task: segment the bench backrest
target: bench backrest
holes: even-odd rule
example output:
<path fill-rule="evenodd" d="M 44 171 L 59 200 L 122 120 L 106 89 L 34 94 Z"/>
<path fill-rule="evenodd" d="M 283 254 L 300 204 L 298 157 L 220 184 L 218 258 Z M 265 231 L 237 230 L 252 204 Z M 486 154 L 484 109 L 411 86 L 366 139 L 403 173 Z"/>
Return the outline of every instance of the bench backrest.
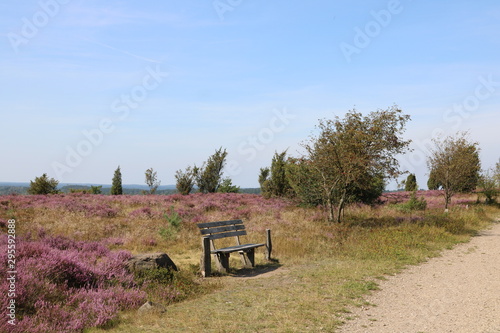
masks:
<path fill-rule="evenodd" d="M 196 224 L 200 229 L 201 234 L 205 237 L 208 237 L 211 241 L 212 249 L 215 249 L 214 245 L 213 240 L 218 239 L 230 237 L 235 237 L 236 241 L 236 245 L 241 245 L 239 237 L 247 234 L 242 220 L 231 220 L 227 221 L 209 222 Z"/>

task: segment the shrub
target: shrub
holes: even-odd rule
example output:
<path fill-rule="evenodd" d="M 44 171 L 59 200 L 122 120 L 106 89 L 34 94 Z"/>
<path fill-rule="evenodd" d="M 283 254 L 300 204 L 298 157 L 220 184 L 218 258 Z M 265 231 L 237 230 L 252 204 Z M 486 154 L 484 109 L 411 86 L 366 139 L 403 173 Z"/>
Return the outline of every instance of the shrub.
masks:
<path fill-rule="evenodd" d="M 58 193 L 57 187 L 59 183 L 58 181 L 52 178 L 49 179 L 46 173 L 45 173 L 40 177 L 36 177 L 34 181 L 30 181 L 30 186 L 28 190 L 29 195 L 30 194 L 36 195 L 43 194 L 41 195 L 48 194 L 54 194 Z"/>
<path fill-rule="evenodd" d="M 198 169 L 195 165 L 192 169 L 189 165 L 185 171 L 177 170 L 175 175 L 176 181 L 176 187 L 179 193 L 183 195 L 188 195 L 193 189 L 198 171 Z"/>
<path fill-rule="evenodd" d="M 166 240 L 169 240 L 175 237 L 180 227 L 182 220 L 182 219 L 179 214 L 175 211 L 173 206 L 171 206 L 170 209 L 170 214 L 165 213 L 164 216 L 168 223 L 167 227 L 161 227 L 159 230 L 159 235 Z"/>
<path fill-rule="evenodd" d="M 148 294 L 148 298 L 152 301 L 162 303 L 166 305 L 184 300 L 193 295 L 203 293 L 203 288 L 195 279 L 195 268 L 197 271 L 197 267 L 192 267 L 192 270 L 180 271 L 173 271 L 166 268 L 160 268 L 141 271 L 135 274 L 135 279 L 137 282 Z"/>
<path fill-rule="evenodd" d="M 423 197 L 419 198 L 417 198 L 416 193 L 412 191 L 410 198 L 407 202 L 400 204 L 396 205 L 396 207 L 400 210 L 404 212 L 409 212 L 419 210 L 425 210 L 427 207 L 427 202 Z"/>

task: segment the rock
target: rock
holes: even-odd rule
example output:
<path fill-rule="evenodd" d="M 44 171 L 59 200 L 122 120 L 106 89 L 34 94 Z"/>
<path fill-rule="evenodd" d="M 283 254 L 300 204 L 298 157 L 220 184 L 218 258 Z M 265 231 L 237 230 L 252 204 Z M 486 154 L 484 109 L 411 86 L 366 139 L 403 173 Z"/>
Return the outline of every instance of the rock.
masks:
<path fill-rule="evenodd" d="M 145 254 L 139 254 L 134 256 L 128 260 L 127 266 L 130 272 L 135 272 L 145 270 L 160 268 L 165 268 L 177 271 L 179 270 L 175 264 L 166 253 L 147 253 Z"/>
<path fill-rule="evenodd" d="M 166 312 L 166 308 L 162 305 L 158 303 L 150 302 L 152 301 L 148 301 L 142 305 L 138 310 L 138 312 L 145 312 L 156 311 L 162 313 Z"/>

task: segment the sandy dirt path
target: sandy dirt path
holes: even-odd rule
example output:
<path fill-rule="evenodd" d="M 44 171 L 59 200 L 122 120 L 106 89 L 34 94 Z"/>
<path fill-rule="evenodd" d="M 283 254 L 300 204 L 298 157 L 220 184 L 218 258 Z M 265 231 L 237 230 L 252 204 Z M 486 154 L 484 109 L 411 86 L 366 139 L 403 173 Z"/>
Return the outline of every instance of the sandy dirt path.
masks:
<path fill-rule="evenodd" d="M 454 249 L 443 252 L 441 257 L 434 258 L 421 265 L 410 267 L 400 274 L 390 277 L 379 284 L 380 289 L 365 299 L 373 305 L 354 309 L 348 316 L 355 319 L 346 320 L 346 324 L 338 330 L 343 333 L 370 332 L 397 333 L 438 333 L 442 332 L 465 333 L 487 333 L 500 332 L 500 223 L 495 223 L 492 228 L 482 232 L 468 243 L 457 245 Z"/>

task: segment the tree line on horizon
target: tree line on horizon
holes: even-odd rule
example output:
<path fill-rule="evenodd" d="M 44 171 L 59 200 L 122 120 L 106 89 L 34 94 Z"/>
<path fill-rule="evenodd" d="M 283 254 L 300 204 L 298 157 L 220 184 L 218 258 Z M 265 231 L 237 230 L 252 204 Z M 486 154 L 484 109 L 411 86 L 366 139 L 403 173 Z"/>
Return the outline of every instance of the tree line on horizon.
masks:
<path fill-rule="evenodd" d="M 402 138 L 410 116 L 405 114 L 396 105 L 383 110 L 377 110 L 365 116 L 355 110 L 351 110 L 342 118 L 326 119 L 320 120 L 317 129 L 319 133 L 301 144 L 306 153 L 298 157 L 287 156 L 287 150 L 274 154 L 270 167 L 261 168 L 258 178 L 262 195 L 266 197 L 286 197 L 295 199 L 304 205 L 321 205 L 327 208 L 329 220 L 340 222 L 346 205 L 353 202 L 374 203 L 383 192 L 388 179 L 396 179 L 407 172 L 400 170 L 396 156 L 408 152 L 411 141 Z M 479 144 L 470 140 L 466 131 L 443 139 L 434 139 L 435 148 L 431 150 L 427 160 L 429 173 L 428 188 L 443 191 L 446 210 L 455 193 L 465 193 L 475 191 L 479 186 L 483 191 L 487 203 L 495 203 L 500 185 L 500 162 L 494 167 L 482 173 L 479 155 L 480 149 Z M 196 191 L 203 193 L 230 192 L 238 193 L 241 189 L 233 184 L 229 177 L 223 178 L 223 172 L 228 152 L 221 147 L 200 166 L 189 166 L 184 170 L 177 170 L 175 174 L 177 192 L 183 195 L 187 195 Z M 29 194 L 48 194 L 57 192 L 58 181 L 44 174 L 30 182 Z M 149 189 L 145 194 L 155 194 L 160 184 L 156 171 L 151 168 L 145 171 L 145 182 Z M 113 174 L 110 195 L 118 195 L 123 194 L 120 165 Z M 418 187 L 415 175 L 410 173 L 403 183 L 405 190 L 416 192 Z M 92 186 L 87 193 L 102 194 L 102 188 Z"/>

